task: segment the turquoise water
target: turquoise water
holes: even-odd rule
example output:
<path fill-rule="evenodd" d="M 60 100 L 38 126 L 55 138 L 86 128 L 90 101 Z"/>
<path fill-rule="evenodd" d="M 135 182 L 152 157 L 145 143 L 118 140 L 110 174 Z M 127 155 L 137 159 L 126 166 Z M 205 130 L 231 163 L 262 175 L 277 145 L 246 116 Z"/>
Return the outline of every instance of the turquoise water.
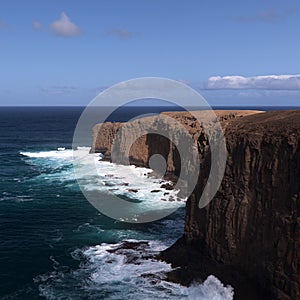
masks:
<path fill-rule="evenodd" d="M 0 178 L 0 299 L 232 299 L 232 289 L 223 287 L 222 283 L 212 276 L 203 283 L 187 288 L 164 281 L 165 272 L 172 269 L 169 265 L 154 260 L 149 256 L 169 246 L 182 235 L 184 223 L 184 201 L 176 212 L 163 220 L 144 224 L 129 224 L 111 219 L 97 211 L 83 196 L 73 175 L 72 154 L 72 140 L 74 128 L 83 108 L 0 108 L 0 135 L 1 139 L 0 158 L 1 165 Z M 113 166 L 100 163 L 99 167 L 103 176 L 121 172 Z M 146 189 L 144 195 L 149 195 L 148 191 L 155 183 L 140 177 L 138 189 Z M 133 247 L 121 248 L 125 240 L 130 240 Z M 136 195 L 141 203 L 146 203 L 148 197 L 141 195 Z M 160 196 L 152 194 L 152 201 L 158 201 Z M 127 120 L 123 113 L 115 118 Z M 66 151 L 57 151 L 57 147 L 65 147 Z M 121 189 L 117 181 L 113 181 L 115 187 Z"/>

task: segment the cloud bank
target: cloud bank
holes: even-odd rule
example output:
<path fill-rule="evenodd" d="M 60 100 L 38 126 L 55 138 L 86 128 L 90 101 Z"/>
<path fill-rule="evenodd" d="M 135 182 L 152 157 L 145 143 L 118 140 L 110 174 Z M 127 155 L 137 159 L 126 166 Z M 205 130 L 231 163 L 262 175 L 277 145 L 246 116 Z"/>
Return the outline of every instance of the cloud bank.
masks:
<path fill-rule="evenodd" d="M 79 27 L 70 20 L 70 18 L 65 14 L 67 13 L 62 12 L 59 20 L 54 21 L 50 26 L 55 35 L 66 37 L 71 37 L 80 35 L 82 32 Z"/>
<path fill-rule="evenodd" d="M 241 76 L 223 76 L 225 77 L 218 76 L 214 76 L 209 78 L 205 86 L 206 89 L 255 89 L 278 90 L 300 90 L 300 75 L 268 75 L 264 76 L 245 77 Z"/>

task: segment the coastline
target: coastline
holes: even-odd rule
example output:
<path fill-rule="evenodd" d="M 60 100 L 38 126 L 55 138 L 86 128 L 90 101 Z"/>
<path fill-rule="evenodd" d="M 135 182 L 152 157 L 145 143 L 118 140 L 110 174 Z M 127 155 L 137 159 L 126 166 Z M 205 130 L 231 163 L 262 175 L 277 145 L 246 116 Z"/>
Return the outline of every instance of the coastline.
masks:
<path fill-rule="evenodd" d="M 191 243 L 187 242 L 184 236 L 183 236 L 170 247 L 160 253 L 157 257 L 158 260 L 161 260 L 171 264 L 173 270 L 167 273 L 167 280 L 171 282 L 178 283 L 184 286 L 190 286 L 194 284 L 202 283 L 206 278 L 212 274 L 221 280 L 224 285 L 233 287 L 234 291 L 234 299 L 243 300 L 264 299 L 269 300 L 273 299 L 250 275 L 237 266 L 225 264 L 212 258 L 206 246 L 204 241 L 199 240 Z"/>
<path fill-rule="evenodd" d="M 249 112 L 242 116 L 237 112 L 224 111 L 217 114 L 225 133 L 229 155 L 229 162 L 226 167 L 225 176 L 220 189 L 212 203 L 202 210 L 195 206 L 205 182 L 205 176 L 209 170 L 209 162 L 204 168 L 202 177 L 198 179 L 198 185 L 187 202 L 184 237 L 167 250 L 163 252 L 159 258 L 165 260 L 182 269 L 168 273 L 169 280 L 187 285 L 200 276 L 202 280 L 210 272 L 218 277 L 225 283 L 233 286 L 239 299 L 251 299 L 273 298 L 291 299 L 299 293 L 299 279 L 294 261 L 297 260 L 297 243 L 299 226 L 297 222 L 299 195 L 299 189 L 297 185 L 293 187 L 293 191 L 289 190 L 287 181 L 292 179 L 283 177 L 282 168 L 293 166 L 292 180 L 297 180 L 299 164 L 299 141 L 300 111 L 286 111 L 268 112 L 261 114 L 257 112 Z M 131 164 L 146 166 L 153 146 L 166 155 L 166 143 L 155 144 L 154 140 L 141 139 L 131 149 Z M 121 123 L 105 123 L 101 135 L 97 134 L 99 127 L 94 127 L 93 152 L 101 151 L 109 160 L 111 142 Z M 166 112 L 181 121 L 192 134 L 196 141 L 201 136 L 205 140 L 201 130 L 185 112 Z M 282 235 L 289 235 L 290 226 L 295 226 L 296 241 L 289 240 L 290 246 L 294 254 L 286 258 L 282 251 L 287 248 L 280 239 Z M 179 167 L 176 161 L 168 160 L 168 172 L 175 175 Z M 286 182 L 285 199 L 277 186 L 278 182 Z M 208 161 L 209 149 L 205 149 L 202 153 L 203 161 Z M 281 153 L 283 146 L 293 148 L 292 153 Z M 265 223 L 270 231 L 271 238 L 265 238 Z M 248 227 L 252 225 L 254 229 L 248 232 L 243 229 L 245 221 Z M 285 226 L 280 219 L 290 216 L 290 220 Z M 265 252 L 270 253 L 257 260 L 257 255 Z M 291 277 L 284 275 L 288 266 L 289 270 Z M 196 261 L 191 259 L 192 254 L 197 257 Z M 285 157 L 286 161 L 280 160 L 280 155 Z M 252 205 L 256 203 L 263 203 L 258 207 Z M 255 241 L 255 235 L 263 236 Z M 223 210 L 224 217 L 219 215 Z M 282 227 L 275 225 L 281 223 Z"/>

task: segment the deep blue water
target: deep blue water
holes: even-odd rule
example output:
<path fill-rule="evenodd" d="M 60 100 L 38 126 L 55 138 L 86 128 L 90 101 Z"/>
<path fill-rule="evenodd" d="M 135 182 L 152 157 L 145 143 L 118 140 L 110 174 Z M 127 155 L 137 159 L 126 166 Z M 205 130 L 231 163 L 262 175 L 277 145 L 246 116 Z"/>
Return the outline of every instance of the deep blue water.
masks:
<path fill-rule="evenodd" d="M 38 299 L 40 294 L 39 287 L 41 283 L 38 276 L 51 272 L 59 265 L 61 269 L 76 270 L 81 262 L 73 258 L 71 254 L 77 249 L 84 249 L 102 242 L 115 243 L 125 238 L 138 238 L 155 239 L 160 222 L 154 224 L 132 225 L 115 221 L 101 214 L 89 204 L 80 191 L 71 175 L 69 180 L 59 180 L 59 176 L 54 176 L 53 180 L 46 180 L 42 175 L 51 174 L 59 174 L 63 171 L 73 173 L 71 164 L 52 165 L 46 160 L 39 162 L 24 156 L 19 152 L 37 152 L 54 150 L 58 147 L 65 147 L 71 149 L 74 128 L 83 108 L 35 108 L 12 108 L 2 107 L 0 111 L 0 161 L 1 165 L 0 177 L 0 297 L 7 299 Z M 115 120 L 125 120 L 131 113 L 126 116 L 122 113 Z M 66 288 L 66 297 L 69 289 Z M 77 284 L 73 282 L 70 287 Z"/>
<path fill-rule="evenodd" d="M 58 158 L 48 159 L 44 157 L 37 158 L 24 155 L 19 153 L 45 153 L 55 150 L 59 147 L 72 148 L 73 130 L 82 111 L 80 107 L 67 108 L 63 107 L 42 108 L 34 107 L 1 107 L 0 112 L 0 239 L 0 299 L 129 299 L 126 290 L 130 291 L 131 284 L 138 284 L 143 287 L 148 284 L 137 279 L 133 282 L 128 279 L 113 277 L 110 270 L 102 268 L 107 261 L 101 256 L 105 248 L 92 248 L 103 243 L 114 244 L 126 239 L 161 241 L 167 245 L 180 236 L 183 230 L 184 208 L 180 209 L 166 219 L 151 223 L 137 225 L 124 223 L 113 220 L 100 213 L 84 198 L 72 176 L 72 165 L 69 161 Z M 171 286 L 165 287 L 157 286 L 161 298 L 179 299 L 188 297 L 189 292 L 182 288 Z M 130 107 L 116 112 L 109 120 L 124 121 L 142 113 L 149 113 L 149 108 L 134 108 Z M 112 258 L 116 261 L 115 268 L 122 266 L 125 272 L 138 272 L 132 265 L 130 270 L 120 262 L 118 257 Z M 148 294 L 141 288 L 140 295 L 145 295 L 146 299 L 154 299 L 152 287 L 147 289 Z M 151 112 L 155 112 L 172 109 L 168 108 L 151 108 Z M 112 276 L 109 285 L 102 277 Z M 268 110 L 269 108 L 254 108 Z M 156 268 L 154 262 L 152 268 Z"/>

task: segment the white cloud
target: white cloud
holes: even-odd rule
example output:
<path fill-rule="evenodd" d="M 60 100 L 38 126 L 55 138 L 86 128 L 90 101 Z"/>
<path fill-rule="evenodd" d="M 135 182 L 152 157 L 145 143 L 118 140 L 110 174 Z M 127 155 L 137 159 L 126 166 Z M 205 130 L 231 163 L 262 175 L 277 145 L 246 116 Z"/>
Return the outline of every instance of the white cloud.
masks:
<path fill-rule="evenodd" d="M 60 36 L 67 37 L 77 36 L 81 34 L 82 32 L 78 26 L 72 22 L 68 16 L 67 17 L 66 13 L 62 12 L 59 20 L 54 21 L 50 26 L 53 31 L 55 34 Z"/>
<path fill-rule="evenodd" d="M 245 77 L 241 76 L 223 76 L 225 77 L 218 76 L 210 77 L 207 82 L 205 87 L 208 89 L 255 89 L 278 90 L 300 90 L 300 75 L 268 75 L 264 76 Z"/>
<path fill-rule="evenodd" d="M 43 27 L 42 23 L 38 21 L 33 21 L 33 23 L 32 24 L 34 29 L 37 30 L 41 30 Z"/>

